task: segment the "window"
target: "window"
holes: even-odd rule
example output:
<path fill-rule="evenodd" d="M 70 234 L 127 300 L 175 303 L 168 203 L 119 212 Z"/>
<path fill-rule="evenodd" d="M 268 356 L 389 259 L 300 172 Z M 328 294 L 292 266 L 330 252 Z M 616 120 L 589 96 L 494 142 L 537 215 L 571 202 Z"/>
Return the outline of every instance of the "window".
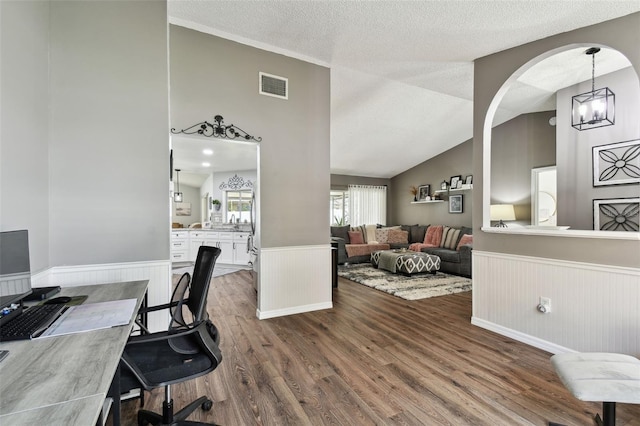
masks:
<path fill-rule="evenodd" d="M 341 226 L 349 223 L 349 202 L 348 191 L 332 190 L 330 193 L 330 223 L 334 226 Z"/>
<path fill-rule="evenodd" d="M 349 185 L 348 190 L 350 219 L 353 226 L 372 224 L 386 224 L 386 186 Z"/>
<path fill-rule="evenodd" d="M 242 190 L 240 191 L 226 191 L 226 222 L 241 223 L 250 223 L 251 205 L 251 198 L 252 190 Z"/>

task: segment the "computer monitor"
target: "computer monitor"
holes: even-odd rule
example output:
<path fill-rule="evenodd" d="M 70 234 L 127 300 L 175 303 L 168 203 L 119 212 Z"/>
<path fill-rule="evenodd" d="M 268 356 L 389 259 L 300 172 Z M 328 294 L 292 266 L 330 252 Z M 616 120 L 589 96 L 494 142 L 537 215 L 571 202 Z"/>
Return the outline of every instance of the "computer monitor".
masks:
<path fill-rule="evenodd" d="M 32 292 L 31 283 L 31 277 L 29 253 L 28 234 L 28 230 L 20 230 L 16 231 L 0 232 L 0 309 L 20 301 Z"/>

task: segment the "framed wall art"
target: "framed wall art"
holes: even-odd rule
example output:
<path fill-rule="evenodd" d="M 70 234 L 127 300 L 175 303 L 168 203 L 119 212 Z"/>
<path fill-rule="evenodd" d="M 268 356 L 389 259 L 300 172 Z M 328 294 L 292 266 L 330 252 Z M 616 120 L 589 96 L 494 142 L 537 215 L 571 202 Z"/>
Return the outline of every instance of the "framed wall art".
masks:
<path fill-rule="evenodd" d="M 453 189 L 458 188 L 458 184 L 461 180 L 461 175 L 456 175 L 458 176 L 452 176 L 450 179 L 450 188 Z"/>
<path fill-rule="evenodd" d="M 594 230 L 611 231 L 615 231 L 638 232 L 640 220 L 640 197 L 635 198 L 599 199 L 593 200 L 593 212 Z"/>
<path fill-rule="evenodd" d="M 640 139 L 592 147 L 593 167 L 593 186 L 617 185 L 622 184 L 631 184 L 640 182 Z"/>
<path fill-rule="evenodd" d="M 426 200 L 429 195 L 430 197 L 430 185 L 422 185 L 418 187 L 418 200 L 422 201 Z"/>
<path fill-rule="evenodd" d="M 463 211 L 463 195 L 451 195 L 449 198 L 449 213 L 462 213 Z"/>

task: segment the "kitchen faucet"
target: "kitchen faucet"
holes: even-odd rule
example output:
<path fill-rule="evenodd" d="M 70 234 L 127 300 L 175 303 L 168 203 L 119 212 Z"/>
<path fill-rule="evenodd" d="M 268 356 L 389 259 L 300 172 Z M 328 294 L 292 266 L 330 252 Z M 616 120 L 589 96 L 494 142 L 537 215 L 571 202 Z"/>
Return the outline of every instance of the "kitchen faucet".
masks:
<path fill-rule="evenodd" d="M 232 214 L 230 219 L 230 223 L 232 223 L 233 224 L 235 220 L 235 214 Z"/>

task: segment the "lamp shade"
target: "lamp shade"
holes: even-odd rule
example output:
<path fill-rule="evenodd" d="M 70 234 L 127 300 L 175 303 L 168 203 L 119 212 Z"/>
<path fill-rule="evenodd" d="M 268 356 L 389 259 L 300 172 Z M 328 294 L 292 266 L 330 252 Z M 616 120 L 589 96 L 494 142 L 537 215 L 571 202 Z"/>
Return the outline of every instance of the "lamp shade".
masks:
<path fill-rule="evenodd" d="M 516 220 L 514 206 L 510 204 L 499 204 L 495 205 L 490 205 L 490 220 L 495 221 L 506 221 L 504 220 L 512 221 Z"/>

